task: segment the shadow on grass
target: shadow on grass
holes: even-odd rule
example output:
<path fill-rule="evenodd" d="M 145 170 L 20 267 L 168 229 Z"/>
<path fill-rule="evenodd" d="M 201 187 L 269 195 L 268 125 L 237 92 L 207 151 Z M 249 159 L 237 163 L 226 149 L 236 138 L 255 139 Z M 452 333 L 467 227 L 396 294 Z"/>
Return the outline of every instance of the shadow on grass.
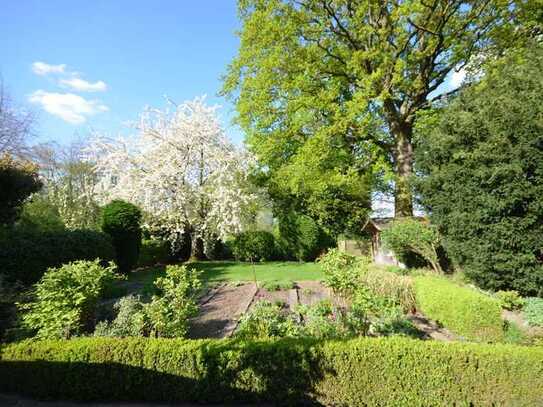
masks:
<path fill-rule="evenodd" d="M 47 400 L 180 402 L 214 403 L 223 402 L 258 403 L 272 403 L 284 405 L 320 405 L 311 395 L 314 382 L 319 380 L 322 374 L 318 370 L 317 365 L 307 366 L 307 357 L 300 349 L 289 351 L 288 346 L 273 347 L 230 343 L 224 344 L 208 344 L 201 347 L 194 361 L 180 360 L 176 361 L 164 351 L 159 354 L 154 354 L 153 369 L 120 363 L 100 363 L 41 361 L 0 361 L 0 392 Z M 143 363 L 143 354 L 140 360 L 133 359 L 130 363 Z"/>

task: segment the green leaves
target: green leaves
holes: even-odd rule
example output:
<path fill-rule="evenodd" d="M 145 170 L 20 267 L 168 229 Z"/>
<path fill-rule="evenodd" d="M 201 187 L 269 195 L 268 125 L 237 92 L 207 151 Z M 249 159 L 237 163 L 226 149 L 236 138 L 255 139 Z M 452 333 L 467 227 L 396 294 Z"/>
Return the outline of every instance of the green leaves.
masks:
<path fill-rule="evenodd" d="M 540 295 L 543 291 L 543 147 L 542 141 L 543 127 L 543 80 L 540 73 L 543 68 L 543 51 L 539 44 L 531 48 L 512 52 L 505 57 L 485 67 L 485 75 L 481 81 L 472 85 L 444 107 L 436 110 L 420 122 L 418 147 L 416 159 L 420 176 L 417 186 L 423 204 L 431 215 L 431 220 L 439 229 L 443 237 L 444 248 L 453 261 L 465 270 L 467 276 L 483 288 L 495 291 L 513 289 L 524 295 Z"/>
<path fill-rule="evenodd" d="M 83 333 L 92 321 L 95 305 L 105 287 L 117 278 L 115 271 L 115 266 L 112 262 L 108 267 L 102 267 L 98 259 L 94 261 L 78 261 L 64 265 L 59 268 L 50 268 L 35 286 L 35 299 L 28 303 L 18 304 L 19 309 L 23 312 L 23 325 L 35 331 L 38 338 L 66 338 Z"/>

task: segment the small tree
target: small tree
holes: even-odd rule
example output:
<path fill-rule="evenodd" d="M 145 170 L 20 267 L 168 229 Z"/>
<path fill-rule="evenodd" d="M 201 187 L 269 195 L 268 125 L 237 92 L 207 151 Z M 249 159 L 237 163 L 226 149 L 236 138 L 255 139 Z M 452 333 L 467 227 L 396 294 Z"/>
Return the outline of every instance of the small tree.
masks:
<path fill-rule="evenodd" d="M 405 261 L 411 252 L 420 256 L 431 265 L 435 271 L 441 273 L 442 271 L 439 261 L 437 250 L 440 244 L 440 237 L 437 229 L 433 226 L 418 220 L 410 218 L 396 220 L 391 227 L 383 231 L 381 235 L 385 246 L 392 250 L 400 260 Z"/>
<path fill-rule="evenodd" d="M 102 230 L 106 233 L 111 236 L 116 253 L 116 261 L 120 271 L 127 274 L 136 264 L 138 260 L 141 243 L 141 211 L 135 205 L 119 200 L 114 200 L 103 208 L 102 221 Z"/>
<path fill-rule="evenodd" d="M 16 161 L 9 155 L 6 154 L 0 157 L 0 224 L 6 224 L 11 225 L 18 218 L 22 205 L 29 196 L 42 188 L 42 183 L 38 175 L 38 167 L 33 163 L 26 161 Z"/>

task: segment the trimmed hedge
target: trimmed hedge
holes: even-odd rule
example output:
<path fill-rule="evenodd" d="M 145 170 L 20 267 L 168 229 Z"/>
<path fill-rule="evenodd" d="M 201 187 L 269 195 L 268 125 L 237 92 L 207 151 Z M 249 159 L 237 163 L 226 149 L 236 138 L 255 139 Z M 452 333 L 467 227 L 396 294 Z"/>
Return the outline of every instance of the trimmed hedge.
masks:
<path fill-rule="evenodd" d="M 271 402 L 295 405 L 309 402 L 344 406 L 379 405 L 541 405 L 543 401 L 543 347 L 427 342 L 403 338 L 370 338 L 341 341 L 286 340 L 255 342 L 212 340 L 81 338 L 68 341 L 25 342 L 6 346 L 1 349 L 0 374 L 0 391 L 51 399 L 92 400 L 118 400 L 225 402 Z"/>
<path fill-rule="evenodd" d="M 504 330 L 504 325 L 501 315 L 501 306 L 499 301 L 493 298 L 468 287 L 462 287 L 443 277 L 421 276 L 415 278 L 415 291 L 417 304 L 423 313 L 428 317 L 437 321 L 453 332 L 470 340 L 489 342 L 497 342 L 503 340 Z"/>
<path fill-rule="evenodd" d="M 32 284 L 38 281 L 48 268 L 57 267 L 75 260 L 94 260 L 98 258 L 105 261 L 114 260 L 114 249 L 108 236 L 100 232 L 88 230 L 33 231 L 26 229 L 15 229 L 11 230 L 3 229 L 0 233 L 0 272 L 10 281 L 20 281 L 26 284 Z"/>
<path fill-rule="evenodd" d="M 272 233 L 265 231 L 246 231 L 238 234 L 229 242 L 232 252 L 236 260 L 241 261 L 268 261 L 273 259 L 276 253 L 275 246 L 275 239 Z"/>

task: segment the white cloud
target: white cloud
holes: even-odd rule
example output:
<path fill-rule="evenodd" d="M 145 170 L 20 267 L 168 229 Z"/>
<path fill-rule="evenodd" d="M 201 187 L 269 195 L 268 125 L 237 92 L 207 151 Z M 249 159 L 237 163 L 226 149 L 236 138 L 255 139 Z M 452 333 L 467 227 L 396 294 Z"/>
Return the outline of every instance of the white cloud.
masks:
<path fill-rule="evenodd" d="M 36 74 L 42 76 L 48 75 L 48 74 L 52 73 L 61 74 L 65 73 L 66 65 L 67 64 L 52 65 L 42 62 L 37 61 L 39 62 L 34 62 L 32 65 L 32 71 Z"/>
<path fill-rule="evenodd" d="M 60 84 L 68 87 L 76 91 L 85 92 L 97 92 L 106 91 L 107 87 L 106 83 L 100 80 L 96 82 L 92 83 L 87 81 L 80 78 L 75 77 L 70 79 L 61 79 L 59 82 Z"/>
<path fill-rule="evenodd" d="M 98 113 L 108 111 L 108 107 L 104 105 L 98 100 L 88 100 L 78 95 L 70 93 L 61 93 L 47 92 L 43 90 L 38 90 L 29 95 L 29 102 L 41 105 L 43 109 L 49 113 L 58 117 L 71 124 L 81 124 L 85 122 L 87 117 Z"/>
<path fill-rule="evenodd" d="M 466 76 L 466 71 L 463 67 L 459 70 L 453 70 L 451 76 L 450 81 L 452 90 L 453 89 L 455 89 L 461 86 Z"/>

